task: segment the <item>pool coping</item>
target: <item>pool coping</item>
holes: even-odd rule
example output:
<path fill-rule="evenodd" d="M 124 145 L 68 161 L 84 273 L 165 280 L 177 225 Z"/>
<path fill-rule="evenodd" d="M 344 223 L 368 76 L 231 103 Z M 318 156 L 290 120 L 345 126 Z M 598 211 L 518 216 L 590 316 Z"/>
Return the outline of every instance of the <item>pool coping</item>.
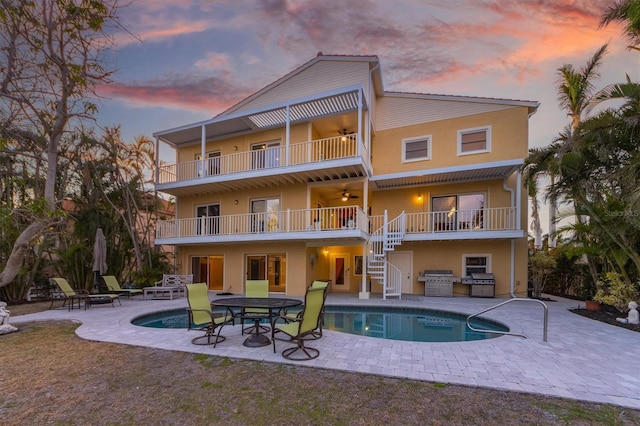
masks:
<path fill-rule="evenodd" d="M 640 378 L 633 360 L 640 360 L 640 346 L 637 332 L 602 323 L 571 313 L 569 309 L 578 307 L 582 302 L 551 296 L 552 301 L 547 303 L 549 310 L 548 342 L 543 342 L 542 309 L 538 304 L 513 303 L 487 313 L 482 316 L 508 325 L 510 329 L 528 335 L 529 339 L 511 336 L 482 340 L 458 342 L 410 342 L 355 335 L 327 330 L 322 339 L 309 344 L 321 350 L 317 359 L 300 363 L 284 359 L 279 353 L 289 345 L 283 342 L 277 342 L 278 353 L 273 353 L 272 347 L 250 348 L 242 346 L 243 338 L 239 326 L 226 326 L 222 332 L 228 339 L 215 347 L 191 345 L 191 340 L 198 332 L 181 329 L 155 329 L 131 325 L 131 319 L 144 313 L 187 306 L 186 299 L 162 300 L 146 300 L 134 298 L 122 301 L 122 306 L 94 306 L 86 311 L 57 309 L 11 318 L 11 323 L 19 328 L 20 323 L 29 321 L 68 320 L 81 322 L 75 334 L 84 339 L 235 358 L 306 366 L 428 381 L 476 386 L 574 399 L 640 409 Z M 507 299 L 459 298 L 408 296 L 402 300 L 358 299 L 357 295 L 329 293 L 326 304 L 419 307 L 425 307 L 457 312 L 469 315 L 481 311 Z"/>

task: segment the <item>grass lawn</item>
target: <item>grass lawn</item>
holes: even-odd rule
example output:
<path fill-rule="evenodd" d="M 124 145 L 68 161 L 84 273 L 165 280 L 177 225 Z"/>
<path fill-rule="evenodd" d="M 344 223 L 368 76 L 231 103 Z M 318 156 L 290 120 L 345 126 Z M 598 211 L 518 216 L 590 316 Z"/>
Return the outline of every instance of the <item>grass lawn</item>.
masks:
<path fill-rule="evenodd" d="M 473 425 L 635 425 L 640 424 L 640 411 L 617 407 L 521 393 L 410 380 L 278 364 L 274 364 L 82 340 L 73 333 L 79 324 L 68 322 L 39 322 L 18 325 L 21 331 L 0 336 L 0 424 L 137 425 L 211 424 L 222 425 Z M 13 316 L 37 309 L 37 303 L 10 307 Z"/>

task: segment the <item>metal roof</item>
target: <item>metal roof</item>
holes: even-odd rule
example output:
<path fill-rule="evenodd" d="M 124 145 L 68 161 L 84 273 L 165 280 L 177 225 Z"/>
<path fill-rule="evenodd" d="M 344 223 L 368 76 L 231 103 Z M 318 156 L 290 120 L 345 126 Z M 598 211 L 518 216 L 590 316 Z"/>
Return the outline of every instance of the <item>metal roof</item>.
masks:
<path fill-rule="evenodd" d="M 497 179 L 502 179 L 512 174 L 523 164 L 523 160 L 509 160 L 503 161 L 433 169 L 428 169 L 410 172 L 373 176 L 370 180 L 377 189 L 391 189 L 411 186 L 432 185 L 448 183 Z"/>
<path fill-rule="evenodd" d="M 208 120 L 154 133 L 155 136 L 174 147 L 200 143 L 202 138 L 202 126 L 206 127 L 206 139 L 229 137 L 267 128 L 280 127 L 286 124 L 287 107 L 289 110 L 290 123 L 305 122 L 319 117 L 357 110 L 358 106 L 360 88 L 349 87 L 340 91 L 321 94 L 311 98 L 296 100 L 251 111 L 245 111 L 230 115 L 221 115 Z"/>

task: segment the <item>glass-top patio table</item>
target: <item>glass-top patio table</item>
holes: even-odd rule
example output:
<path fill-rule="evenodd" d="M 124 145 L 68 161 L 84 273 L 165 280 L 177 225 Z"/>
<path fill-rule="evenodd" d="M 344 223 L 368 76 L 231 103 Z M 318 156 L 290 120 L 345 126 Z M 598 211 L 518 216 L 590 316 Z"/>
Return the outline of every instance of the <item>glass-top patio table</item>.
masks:
<path fill-rule="evenodd" d="M 227 298 L 222 298 L 211 301 L 212 306 L 229 308 L 232 312 L 234 307 L 244 309 L 248 308 L 267 309 L 269 312 L 267 316 L 269 320 L 271 327 L 273 327 L 272 319 L 277 316 L 280 310 L 297 306 L 300 306 L 303 302 L 297 299 L 273 297 L 262 298 L 258 297 L 231 297 Z M 244 341 L 243 345 L 249 347 L 257 347 L 269 345 L 271 341 L 268 337 L 263 334 L 256 333 L 251 335 Z M 253 318 L 257 326 L 262 317 L 258 317 Z"/>

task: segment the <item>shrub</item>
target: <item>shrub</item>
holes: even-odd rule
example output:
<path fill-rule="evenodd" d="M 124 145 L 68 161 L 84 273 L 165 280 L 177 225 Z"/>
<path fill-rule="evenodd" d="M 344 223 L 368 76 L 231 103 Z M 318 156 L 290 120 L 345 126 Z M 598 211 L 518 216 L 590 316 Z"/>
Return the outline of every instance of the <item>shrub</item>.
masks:
<path fill-rule="evenodd" d="M 632 283 L 628 283 L 623 279 L 622 275 L 616 272 L 609 272 L 604 274 L 603 278 L 596 283 L 598 289 L 593 298 L 594 301 L 613 306 L 621 312 L 626 312 L 628 309 L 627 305 L 631 301 L 637 301 L 639 298 L 639 293 L 636 285 Z"/>

